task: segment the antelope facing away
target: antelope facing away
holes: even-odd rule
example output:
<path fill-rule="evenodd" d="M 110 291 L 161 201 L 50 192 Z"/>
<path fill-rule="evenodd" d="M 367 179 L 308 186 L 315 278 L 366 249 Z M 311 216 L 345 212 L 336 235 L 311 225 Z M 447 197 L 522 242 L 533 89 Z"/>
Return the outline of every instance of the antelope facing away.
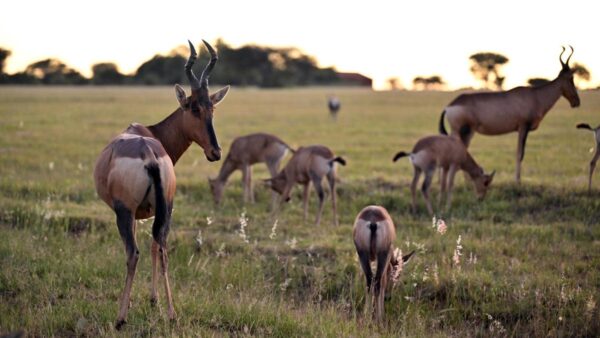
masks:
<path fill-rule="evenodd" d="M 372 313 L 373 298 L 375 302 L 375 314 L 378 321 L 383 320 L 385 294 L 398 280 L 404 264 L 408 262 L 413 255 L 414 251 L 402 257 L 400 249 L 394 249 L 394 242 L 396 238 L 395 226 L 389 214 L 384 207 L 371 205 L 362 209 L 355 219 L 353 230 L 353 237 L 360 263 L 366 279 L 367 291 L 365 306 L 365 313 Z M 376 271 L 374 277 L 371 267 L 371 262 L 376 262 Z"/>
<path fill-rule="evenodd" d="M 573 79 L 573 71 L 569 66 L 569 61 L 574 52 L 571 46 L 571 53 L 565 62 L 562 61 L 562 56 L 565 50 L 564 46 L 559 58 L 561 70 L 554 80 L 544 85 L 537 87 L 517 87 L 508 91 L 496 92 L 463 94 L 459 96 L 446 107 L 441 115 L 439 123 L 439 130 L 441 134 L 448 134 L 444 125 L 444 119 L 446 115 L 451 127 L 451 135 L 460 137 L 467 148 L 475 132 L 486 135 L 498 135 L 517 131 L 519 136 L 516 157 L 516 181 L 520 184 L 521 168 L 521 163 L 524 157 L 526 140 L 529 132 L 536 130 L 544 117 L 562 95 L 570 102 L 571 107 L 578 107 L 581 103 Z"/>
<path fill-rule="evenodd" d="M 337 114 L 341 107 L 341 104 L 339 99 L 335 96 L 329 96 L 328 99 L 328 106 L 331 118 L 332 117 L 335 121 L 337 118 Z"/>
<path fill-rule="evenodd" d="M 304 189 L 303 194 L 304 220 L 306 221 L 308 214 L 308 203 L 309 185 L 312 181 L 319 199 L 319 205 L 316 220 L 316 226 L 320 224 L 321 216 L 323 208 L 324 196 L 324 191 L 321 184 L 324 176 L 327 178 L 331 192 L 334 220 L 334 225 L 338 225 L 336 196 L 335 185 L 336 178 L 335 161 L 345 166 L 346 162 L 342 157 L 336 157 L 330 149 L 321 145 L 312 145 L 314 146 L 301 147 L 297 150 L 281 172 L 271 178 L 264 181 L 276 192 L 282 195 L 282 200 L 286 202 L 290 201 L 290 194 L 292 189 L 296 183 L 303 185 Z"/>
<path fill-rule="evenodd" d="M 208 178 L 214 200 L 216 204 L 220 204 L 222 198 L 225 185 L 230 175 L 236 170 L 242 170 L 242 181 L 244 188 L 244 202 L 254 202 L 254 196 L 251 181 L 251 165 L 264 161 L 272 177 L 274 177 L 278 172 L 281 161 L 288 150 L 294 151 L 287 144 L 277 137 L 273 135 L 264 133 L 255 133 L 236 138 L 233 142 L 217 177 L 213 179 Z"/>
<path fill-rule="evenodd" d="M 460 169 L 465 171 L 473 181 L 475 186 L 477 196 L 482 201 L 495 175 L 495 171 L 490 174 L 485 174 L 482 168 L 478 165 L 462 143 L 456 138 L 444 135 L 434 135 L 422 138 L 415 145 L 411 153 L 399 152 L 394 156 L 393 161 L 396 162 L 400 157 L 408 156 L 414 168 L 414 176 L 411 184 L 412 204 L 412 211 L 416 212 L 416 188 L 421 174 L 424 172 L 425 176 L 421 190 L 426 203 L 429 214 L 433 216 L 433 211 L 429 197 L 429 190 L 434 172 L 437 166 L 441 168 L 440 175 L 441 191 L 439 197 L 439 203 L 441 206 L 442 196 L 446 191 L 447 197 L 446 196 L 447 209 L 451 204 L 451 197 L 455 174 Z"/>
<path fill-rule="evenodd" d="M 597 160 L 600 158 L 600 125 L 593 129 L 589 124 L 585 123 L 581 123 L 577 125 L 577 128 L 582 129 L 587 129 L 594 132 L 595 139 L 596 143 L 594 155 L 590 163 L 589 177 L 588 184 L 588 190 L 591 191 L 592 187 L 592 176 L 594 172 L 596 165 Z"/>
<path fill-rule="evenodd" d="M 193 141 L 201 146 L 208 161 L 218 161 L 222 155 L 212 123 L 214 106 L 222 100 L 228 91 L 228 86 L 210 95 L 208 89 L 208 78 L 217 60 L 217 54 L 207 42 L 203 41 L 212 56 L 198 81 L 192 70 L 197 55 L 193 45 L 189 43 L 191 53 L 184 70 L 191 85 L 191 96 L 187 96 L 181 85 L 175 85 L 176 94 L 180 107 L 160 123 L 146 127 L 136 123 L 132 124 L 122 133 L 113 139 L 104 149 L 97 160 L 94 172 L 96 190 L 101 199 L 114 210 L 120 235 L 125 245 L 127 272 L 124 290 L 120 298 L 120 307 L 115 327 L 119 329 L 125 324 L 130 301 L 130 295 L 139 255 L 136 239 L 136 219 L 144 219 L 155 216 L 152 228 L 153 243 L 151 248 L 152 260 L 151 304 L 155 304 L 158 298 L 157 289 L 158 260 L 160 260 L 161 269 L 168 306 L 168 315 L 171 320 L 176 318 L 168 276 L 167 238 L 170 226 L 176 182 L 173 166 Z"/>

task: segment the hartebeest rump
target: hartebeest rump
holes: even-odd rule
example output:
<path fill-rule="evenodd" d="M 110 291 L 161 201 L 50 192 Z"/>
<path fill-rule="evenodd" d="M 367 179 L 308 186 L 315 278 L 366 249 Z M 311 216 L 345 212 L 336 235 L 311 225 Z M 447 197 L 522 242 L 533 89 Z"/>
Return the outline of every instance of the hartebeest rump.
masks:
<path fill-rule="evenodd" d="M 439 197 L 439 206 L 441 203 L 443 194 L 446 192 L 446 208 L 450 208 L 454 177 L 459 169 L 465 171 L 474 182 L 476 193 L 479 199 L 483 199 L 494 177 L 495 171 L 490 174 L 485 174 L 484 171 L 475 161 L 461 141 L 453 137 L 445 135 L 434 135 L 421 138 L 415 145 L 411 153 L 407 153 L 403 151 L 399 152 L 394 156 L 393 161 L 396 162 L 400 157 L 408 156 L 414 168 L 414 173 L 413 180 L 411 184 L 412 204 L 412 211 L 416 212 L 416 189 L 421 173 L 425 172 L 425 178 L 421 189 L 429 214 L 433 216 L 433 211 L 429 197 L 429 190 L 436 167 L 440 167 L 440 176 L 441 189 Z"/>
<path fill-rule="evenodd" d="M 130 294 L 139 256 L 136 240 L 136 220 L 155 216 L 152 228 L 152 270 L 151 303 L 155 304 L 158 298 L 157 287 L 158 259 L 159 255 L 168 307 L 168 316 L 172 321 L 176 316 L 168 276 L 167 238 L 169 230 L 176 184 L 173 166 L 193 142 L 201 146 L 207 159 L 212 162 L 220 159 L 221 152 L 212 123 L 214 107 L 223 99 L 228 91 L 228 86 L 210 95 L 208 89 L 208 77 L 217 60 L 217 54 L 207 42 L 203 41 L 212 56 L 198 81 L 191 68 L 197 57 L 195 49 L 190 41 L 190 56 L 185 66 L 185 71 L 191 86 L 191 96 L 187 96 L 181 85 L 175 85 L 176 94 L 180 107 L 160 123 L 146 127 L 136 123 L 132 124 L 122 133 L 113 139 L 102 151 L 97 161 L 94 172 L 96 190 L 101 199 L 114 210 L 120 235 L 124 243 L 127 256 L 127 275 L 124 290 L 120 298 L 120 308 L 115 327 L 119 329 L 125 324 L 130 301 Z"/>
<path fill-rule="evenodd" d="M 263 133 L 255 133 L 236 138 L 231 145 L 229 152 L 225 159 L 217 177 L 213 179 L 209 178 L 209 183 L 214 200 L 217 205 L 221 202 L 225 185 L 230 175 L 236 170 L 242 170 L 242 181 L 244 189 L 244 202 L 254 202 L 254 195 L 251 180 L 251 166 L 257 163 L 264 162 L 273 178 L 278 172 L 281 161 L 288 150 L 294 151 L 286 143 L 279 138 L 271 134 Z"/>
<path fill-rule="evenodd" d="M 577 128 L 582 129 L 587 129 L 594 132 L 594 136 L 596 143 L 595 148 L 595 152 L 592 159 L 590 163 L 589 175 L 588 184 L 588 190 L 591 191 L 592 187 L 592 178 L 596 165 L 596 163 L 600 157 L 600 125 L 593 129 L 589 124 L 585 123 L 581 123 L 577 125 Z"/>
<path fill-rule="evenodd" d="M 296 183 L 303 185 L 304 220 L 306 221 L 308 214 L 308 198 L 310 183 L 313 183 L 319 199 L 319 205 L 316 220 L 316 226 L 320 224 L 324 198 L 324 191 L 321 184 L 324 176 L 326 176 L 330 187 L 333 208 L 334 224 L 338 226 L 337 209 L 337 200 L 335 188 L 336 178 L 335 161 L 345 166 L 346 162 L 342 157 L 337 156 L 327 147 L 320 145 L 312 145 L 314 146 L 301 147 L 295 152 L 293 156 L 283 169 L 274 177 L 265 181 L 271 188 L 282 196 L 282 200 L 286 202 L 290 201 L 290 194 L 292 189 Z"/>
<path fill-rule="evenodd" d="M 451 127 L 451 135 L 459 137 L 467 148 L 475 132 L 486 135 L 498 135 L 518 131 L 519 136 L 516 159 L 516 181 L 520 184 L 521 170 L 521 163 L 524 157 L 526 140 L 529 132 L 536 130 L 544 117 L 562 95 L 570 102 L 571 107 L 578 107 L 581 103 L 573 79 L 574 72 L 569 66 L 569 61 L 574 52 L 571 46 L 571 53 L 565 62 L 562 61 L 562 56 L 565 50 L 564 46 L 559 59 L 561 66 L 561 70 L 555 79 L 544 85 L 537 87 L 517 87 L 508 91 L 462 94 L 450 103 L 442 112 L 439 123 L 439 130 L 441 134 L 448 134 L 444 125 L 444 119 L 446 115 Z"/>
<path fill-rule="evenodd" d="M 360 211 L 355 220 L 353 230 L 353 238 L 361 266 L 365 276 L 367 292 L 365 299 L 365 312 L 369 315 L 372 311 L 372 303 L 375 299 L 375 316 L 378 321 L 383 320 L 385 291 L 390 289 L 402 270 L 403 265 L 413 256 L 414 251 L 404 256 L 398 250 L 394 250 L 394 242 L 396 238 L 395 226 L 387 210 L 380 206 L 371 205 L 366 207 Z M 376 262 L 377 267 L 374 277 L 371 267 L 371 262 Z"/>

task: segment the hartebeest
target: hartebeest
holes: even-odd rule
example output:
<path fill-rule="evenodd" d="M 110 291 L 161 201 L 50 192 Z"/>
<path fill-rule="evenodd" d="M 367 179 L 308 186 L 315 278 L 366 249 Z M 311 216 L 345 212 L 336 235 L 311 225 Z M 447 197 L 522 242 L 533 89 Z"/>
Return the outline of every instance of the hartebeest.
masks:
<path fill-rule="evenodd" d="M 475 132 L 486 135 L 498 135 L 518 131 L 518 143 L 516 159 L 516 181 L 520 184 L 521 168 L 521 163 L 524 157 L 526 140 L 529 132 L 536 130 L 544 117 L 562 95 L 570 102 L 571 107 L 578 107 L 581 103 L 573 79 L 573 71 L 569 66 L 569 61 L 574 51 L 571 46 L 571 53 L 565 62 L 562 61 L 562 56 L 565 50 L 564 46 L 559 58 L 562 67 L 557 77 L 548 83 L 538 87 L 517 87 L 508 91 L 484 93 L 461 94 L 443 110 L 439 122 L 439 130 L 441 134 L 448 134 L 444 125 L 444 119 L 446 115 L 451 127 L 451 135 L 459 137 L 467 148 Z"/>
<path fill-rule="evenodd" d="M 120 308 L 116 322 L 116 328 L 120 329 L 125 323 L 130 302 L 130 294 L 139 256 L 136 240 L 136 220 L 155 216 L 152 228 L 152 270 L 151 303 L 155 304 L 158 298 L 157 287 L 158 261 L 159 257 L 168 306 L 168 316 L 172 321 L 176 316 L 168 276 L 167 236 L 169 231 L 175 190 L 175 175 L 173 166 L 193 142 L 201 146 L 208 161 L 220 160 L 221 152 L 212 123 L 214 107 L 224 98 L 229 89 L 228 86 L 210 95 L 208 88 L 208 78 L 218 58 L 213 48 L 203 40 L 206 47 L 211 54 L 211 58 L 198 80 L 191 69 L 197 57 L 194 47 L 190 41 L 190 56 L 185 66 L 185 73 L 191 85 L 191 96 L 187 96 L 181 85 L 175 85 L 176 94 L 180 107 L 160 123 L 146 127 L 136 123 L 130 125 L 126 130 L 111 141 L 100 154 L 95 167 L 94 176 L 97 193 L 115 212 L 118 229 L 125 246 L 127 257 L 127 275 L 124 289 L 120 299 Z"/>
<path fill-rule="evenodd" d="M 591 191 L 592 187 L 592 178 L 596 165 L 597 160 L 600 158 L 600 125 L 593 129 L 589 124 L 585 123 L 581 123 L 577 125 L 577 128 L 582 129 L 587 129 L 594 132 L 595 142 L 596 140 L 595 152 L 592 159 L 590 163 L 589 177 L 588 184 L 588 190 Z"/>
<path fill-rule="evenodd" d="M 335 121 L 337 118 L 337 114 L 341 107 L 341 103 L 338 97 L 332 95 L 328 97 L 328 106 L 331 118 L 332 117 Z"/>
<path fill-rule="evenodd" d="M 304 220 L 306 221 L 308 214 L 308 198 L 310 182 L 313 183 L 319 199 L 319 205 L 316 220 L 316 226 L 320 224 L 321 216 L 323 208 L 324 196 L 324 191 L 321 184 L 323 177 L 326 176 L 330 187 L 332 201 L 334 221 L 335 225 L 338 226 L 337 209 L 337 200 L 335 188 L 336 178 L 335 161 L 345 166 L 346 162 L 342 157 L 337 156 L 327 147 L 320 145 L 312 145 L 314 146 L 301 147 L 295 152 L 293 156 L 283 169 L 275 176 L 265 181 L 271 188 L 282 196 L 282 200 L 286 202 L 290 201 L 290 194 L 292 189 L 296 183 L 303 185 L 304 189 L 303 194 Z"/>
<path fill-rule="evenodd" d="M 214 200 L 216 204 L 220 204 L 223 194 L 224 187 L 230 175 L 236 170 L 242 170 L 242 181 L 244 189 L 244 202 L 254 202 L 254 195 L 251 180 L 251 166 L 257 163 L 264 162 L 269 170 L 271 177 L 274 177 L 278 172 L 281 161 L 288 150 L 294 151 L 286 143 L 276 136 L 265 133 L 255 133 L 236 138 L 231 145 L 229 152 L 225 159 L 217 177 L 213 179 L 209 179 L 209 183 Z"/>
<path fill-rule="evenodd" d="M 441 191 L 439 197 L 439 203 L 441 206 L 442 196 L 445 191 L 447 195 L 446 200 L 448 209 L 450 206 L 455 173 L 460 169 L 466 172 L 473 181 L 475 186 L 477 196 L 480 200 L 484 198 L 488 188 L 494 178 L 495 171 L 490 174 L 485 174 L 483 170 L 475 161 L 461 141 L 454 137 L 443 135 L 434 135 L 422 138 L 415 145 L 411 153 L 407 153 L 403 151 L 399 152 L 394 156 L 393 161 L 396 162 L 400 157 L 408 156 L 414 168 L 414 176 L 411 184 L 412 204 L 412 211 L 416 212 L 416 189 L 421 173 L 425 171 L 425 177 L 421 190 L 426 203 L 429 214 L 433 215 L 433 211 L 429 197 L 429 190 L 436 167 L 440 167 L 440 175 Z"/>
<path fill-rule="evenodd" d="M 413 255 L 414 251 L 402 257 L 400 250 L 394 250 L 394 242 L 396 238 L 395 226 L 389 214 L 384 207 L 371 205 L 362 209 L 355 219 L 353 230 L 353 237 L 360 263 L 366 279 L 367 293 L 365 297 L 365 312 L 368 314 L 372 313 L 372 303 L 375 299 L 375 314 L 378 321 L 382 320 L 384 312 L 384 300 L 385 294 L 398 279 L 403 267 Z M 374 277 L 371 268 L 371 262 L 376 262 L 376 272 Z"/>

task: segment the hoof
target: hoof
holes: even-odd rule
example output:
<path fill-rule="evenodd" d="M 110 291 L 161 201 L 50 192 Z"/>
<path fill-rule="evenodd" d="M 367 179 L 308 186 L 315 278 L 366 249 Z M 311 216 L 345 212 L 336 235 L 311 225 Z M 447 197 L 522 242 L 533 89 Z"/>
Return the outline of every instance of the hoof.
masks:
<path fill-rule="evenodd" d="M 117 330 L 121 330 L 122 328 L 126 323 L 126 321 L 124 320 L 117 320 L 116 324 L 115 325 L 115 329 Z"/>
<path fill-rule="evenodd" d="M 150 299 L 150 303 L 151 307 L 156 307 L 156 306 L 158 303 L 158 299 L 153 297 L 151 298 Z"/>

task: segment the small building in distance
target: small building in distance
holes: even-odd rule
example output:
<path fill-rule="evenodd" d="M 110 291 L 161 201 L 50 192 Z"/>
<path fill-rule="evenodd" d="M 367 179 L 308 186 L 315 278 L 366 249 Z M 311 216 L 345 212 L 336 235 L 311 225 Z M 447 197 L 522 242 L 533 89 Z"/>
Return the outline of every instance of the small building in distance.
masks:
<path fill-rule="evenodd" d="M 354 73 L 338 72 L 337 74 L 340 81 L 339 85 L 346 86 L 352 86 L 367 87 L 372 88 L 373 80 L 370 78 L 358 73 Z"/>

